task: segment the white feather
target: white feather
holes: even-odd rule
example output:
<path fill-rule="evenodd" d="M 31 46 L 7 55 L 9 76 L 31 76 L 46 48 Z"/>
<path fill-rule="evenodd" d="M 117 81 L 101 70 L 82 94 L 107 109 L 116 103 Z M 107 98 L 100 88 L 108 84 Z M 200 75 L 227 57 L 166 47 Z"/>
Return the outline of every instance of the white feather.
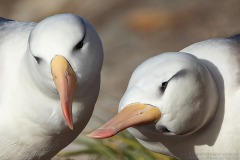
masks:
<path fill-rule="evenodd" d="M 129 129 L 129 130 L 143 146 L 153 151 L 182 159 L 206 159 L 211 154 L 215 154 L 215 158 L 220 159 L 224 158 L 235 159 L 227 154 L 240 155 L 240 149 L 239 145 L 240 141 L 240 116 L 239 118 L 240 107 L 240 42 L 237 37 L 227 38 L 212 39 L 194 44 L 178 52 L 166 53 L 153 57 L 141 64 L 134 72 L 130 80 L 129 85 L 121 101 L 119 110 L 132 103 L 137 102 L 154 105 L 160 109 L 162 116 L 158 122 L 154 124 L 137 126 Z M 164 93 L 159 90 L 159 88 L 163 82 L 170 79 L 172 77 Z M 180 75 L 174 76 L 180 71 L 186 71 Z"/>
<path fill-rule="evenodd" d="M 73 141 L 84 128 L 91 116 L 98 95 L 100 83 L 100 74 L 103 58 L 103 53 L 101 41 L 93 27 L 85 20 L 73 14 L 62 14 L 49 17 L 37 24 L 32 23 L 12 21 L 5 19 L 0 19 L 0 110 L 1 114 L 0 119 L 0 159 L 22 160 L 29 159 L 48 159 L 52 157 L 63 148 Z M 61 107 L 58 93 L 51 76 L 51 60 L 57 55 L 62 55 L 68 60 L 76 73 L 78 82 L 73 104 L 73 115 L 74 131 L 70 130 L 65 122 Z M 72 48 L 82 39 L 85 34 L 83 47 L 77 51 Z M 38 64 L 34 57 L 35 56 L 42 58 L 41 64 Z"/>

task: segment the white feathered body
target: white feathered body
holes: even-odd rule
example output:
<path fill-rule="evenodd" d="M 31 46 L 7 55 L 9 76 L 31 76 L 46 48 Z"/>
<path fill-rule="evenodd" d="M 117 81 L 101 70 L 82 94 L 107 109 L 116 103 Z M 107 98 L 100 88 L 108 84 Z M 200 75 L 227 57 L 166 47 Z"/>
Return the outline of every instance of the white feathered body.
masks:
<path fill-rule="evenodd" d="M 28 53 L 28 38 L 31 31 L 35 25 L 35 23 L 28 23 L 12 21 L 1 19 L 0 22 L 0 114 L 0 159 L 5 160 L 16 160 L 39 159 L 46 160 L 52 157 L 64 147 L 74 140 L 83 129 L 90 118 L 99 92 L 100 75 L 94 79 L 77 90 L 73 103 L 73 116 L 74 130 L 70 130 L 65 122 L 62 111 L 58 93 L 52 93 L 46 89 L 42 89 L 39 81 L 36 82 L 30 70 L 32 65 L 28 58 L 30 53 Z M 89 86 L 91 89 L 87 90 Z"/>
<path fill-rule="evenodd" d="M 206 40 L 189 46 L 179 52 L 185 52 L 196 56 L 208 69 L 217 84 L 219 95 L 219 102 L 216 113 L 211 122 L 199 130 L 191 134 L 175 136 L 170 136 L 164 135 L 160 136 L 149 133 L 141 133 L 137 130 L 131 127 L 129 130 L 145 147 L 153 151 L 187 160 L 190 159 L 206 159 L 210 157 L 217 159 L 239 159 L 240 155 L 240 115 L 239 117 L 240 109 L 240 40 L 239 35 L 231 38 L 223 38 Z M 144 126 L 138 126 L 143 129 L 144 131 Z"/>

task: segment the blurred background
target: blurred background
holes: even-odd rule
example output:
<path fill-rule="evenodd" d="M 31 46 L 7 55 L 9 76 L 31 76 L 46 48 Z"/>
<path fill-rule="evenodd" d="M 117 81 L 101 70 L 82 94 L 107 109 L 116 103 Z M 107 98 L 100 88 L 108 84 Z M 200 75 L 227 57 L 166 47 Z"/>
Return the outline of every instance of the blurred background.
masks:
<path fill-rule="evenodd" d="M 215 37 L 226 37 L 240 32 L 240 0 L 203 0 L 199 1 L 195 0 L 150 0 L 106 0 L 102 1 L 96 0 L 38 0 L 0 0 L 0 16 L 3 17 L 20 21 L 33 21 L 37 22 L 51 15 L 62 13 L 74 13 L 80 15 L 91 22 L 101 37 L 103 44 L 105 57 L 102 72 L 102 77 L 100 94 L 91 120 L 86 128 L 77 141 L 62 151 L 55 159 L 70 159 L 58 157 L 70 156 L 72 160 L 94 159 L 101 158 L 101 156 L 97 156 L 99 149 L 90 148 L 99 145 L 104 145 L 108 148 L 101 154 L 109 159 L 137 159 L 134 155 L 130 158 L 122 152 L 123 148 L 129 148 L 138 156 L 140 152 L 143 154 L 153 154 L 148 151 L 142 152 L 142 147 L 131 143 L 124 142 L 124 140 L 133 138 L 126 133 L 121 134 L 114 139 L 110 139 L 106 141 L 96 141 L 85 138 L 85 133 L 88 133 L 102 124 L 116 113 L 118 104 L 126 88 L 132 72 L 139 64 L 148 58 L 163 52 L 172 51 L 178 51 L 187 46 L 196 42 Z M 151 159 L 166 159 L 154 154 Z M 107 155 L 111 150 L 115 156 Z M 134 147 L 140 147 L 138 152 Z M 142 156 L 143 159 L 147 159 Z"/>

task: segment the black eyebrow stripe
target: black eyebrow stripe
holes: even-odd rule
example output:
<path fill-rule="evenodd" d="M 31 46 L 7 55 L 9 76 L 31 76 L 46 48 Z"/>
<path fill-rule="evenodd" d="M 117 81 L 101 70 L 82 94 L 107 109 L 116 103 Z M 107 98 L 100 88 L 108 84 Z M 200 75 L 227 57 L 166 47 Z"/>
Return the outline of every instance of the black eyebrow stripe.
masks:
<path fill-rule="evenodd" d="M 185 69 L 183 69 L 179 71 L 172 77 L 183 77 L 185 74 L 186 76 L 187 70 Z"/>
<path fill-rule="evenodd" d="M 169 80 L 162 82 L 162 84 L 165 83 L 167 83 L 167 86 L 169 82 L 174 78 L 178 78 L 184 76 L 187 72 L 187 70 L 185 69 L 183 69 L 179 71 L 170 78 Z M 166 87 L 165 87 L 163 91 L 162 86 L 160 86 L 160 89 L 163 93 L 165 91 Z"/>
<path fill-rule="evenodd" d="M 178 77 L 183 77 L 187 72 L 187 70 L 185 69 L 183 69 L 179 71 L 175 74 L 167 81 L 165 82 L 168 82 L 172 79 Z"/>
<path fill-rule="evenodd" d="M 82 39 L 81 40 L 81 41 L 85 41 L 84 40 L 86 36 L 86 25 L 83 19 L 82 22 L 84 25 L 84 35 Z"/>
<path fill-rule="evenodd" d="M 86 35 L 86 25 L 82 19 L 81 22 L 83 23 L 84 29 L 84 33 L 83 37 L 79 40 L 77 44 L 76 43 L 73 49 L 74 50 L 79 49 L 81 49 L 76 46 L 81 43 L 82 43 L 81 47 L 82 49 L 82 44 L 83 46 L 84 42 Z"/>

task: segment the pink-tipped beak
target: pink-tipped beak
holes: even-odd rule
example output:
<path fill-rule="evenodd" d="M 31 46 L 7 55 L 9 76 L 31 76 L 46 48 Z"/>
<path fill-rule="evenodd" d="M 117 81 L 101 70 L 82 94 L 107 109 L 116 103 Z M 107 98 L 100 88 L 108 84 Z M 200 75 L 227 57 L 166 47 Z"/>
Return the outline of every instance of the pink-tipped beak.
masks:
<path fill-rule="evenodd" d="M 66 121 L 70 129 L 73 129 L 72 112 L 72 102 L 73 96 L 76 86 L 76 84 L 77 82 L 75 73 L 70 65 L 66 59 L 62 56 L 56 55 L 52 60 L 51 65 L 53 80 L 56 86 L 59 93 L 60 98 L 61 102 L 62 110 Z"/>
<path fill-rule="evenodd" d="M 157 121 L 161 117 L 161 113 L 159 109 L 150 105 L 143 104 L 137 103 L 132 104 L 127 106 L 114 117 L 113 118 L 98 129 L 87 135 L 88 136 L 94 138 L 101 139 L 110 137 L 115 135 L 119 132 L 129 127 L 136 126 L 136 125 L 152 123 Z"/>

